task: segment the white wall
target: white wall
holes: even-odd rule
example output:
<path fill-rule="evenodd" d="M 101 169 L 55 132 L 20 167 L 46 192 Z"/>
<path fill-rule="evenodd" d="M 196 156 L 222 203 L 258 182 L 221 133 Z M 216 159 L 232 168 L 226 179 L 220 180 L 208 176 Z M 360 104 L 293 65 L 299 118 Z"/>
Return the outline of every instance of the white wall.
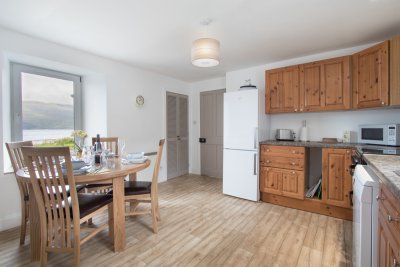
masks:
<path fill-rule="evenodd" d="M 302 120 L 307 120 L 308 134 L 309 140 L 315 141 L 319 141 L 324 137 L 333 137 L 341 139 L 345 130 L 358 131 L 358 124 L 383 123 L 391 123 L 395 122 L 400 123 L 400 109 L 369 109 L 365 110 L 338 112 L 320 112 L 300 113 L 278 114 L 270 115 L 269 138 L 274 138 L 275 130 L 279 128 L 286 128 L 295 130 L 298 137 L 299 135 Z M 250 78 L 253 84 L 257 86 L 259 90 L 265 88 L 265 70 L 310 62 L 325 59 L 352 54 L 373 45 L 374 44 L 369 44 L 360 46 L 323 53 L 292 59 L 235 71 L 226 72 L 226 85 L 227 91 L 238 90 L 245 80 Z"/>
<path fill-rule="evenodd" d="M 127 65 L 63 46 L 38 39 L 0 28 L 0 83 L 2 87 L 0 94 L 0 103 L 4 102 L 5 91 L 8 87 L 8 79 L 9 75 L 7 65 L 10 60 L 17 58 L 19 62 L 35 64 L 46 67 L 53 67 L 73 73 L 83 75 L 84 87 L 84 98 L 86 102 L 92 104 L 84 106 L 84 123 L 91 135 L 97 133 L 119 136 L 126 139 L 127 151 L 156 151 L 159 139 L 165 136 L 165 92 L 170 91 L 190 95 L 190 84 L 164 76 L 137 69 Z M 0 231 L 19 225 L 19 204 L 18 190 L 13 174 L 3 174 L 3 157 L 4 147 L 0 145 Z M 135 97 L 140 94 L 145 97 L 145 104 L 141 109 L 135 106 Z M 3 114 L 4 104 L 0 113 L 0 140 L 4 140 L 4 128 Z M 160 172 L 160 181 L 166 180 L 166 169 L 162 168 Z M 165 166 L 165 152 L 161 166 Z M 150 167 L 144 175 L 152 172 Z M 191 111 L 191 101 L 188 107 Z"/>

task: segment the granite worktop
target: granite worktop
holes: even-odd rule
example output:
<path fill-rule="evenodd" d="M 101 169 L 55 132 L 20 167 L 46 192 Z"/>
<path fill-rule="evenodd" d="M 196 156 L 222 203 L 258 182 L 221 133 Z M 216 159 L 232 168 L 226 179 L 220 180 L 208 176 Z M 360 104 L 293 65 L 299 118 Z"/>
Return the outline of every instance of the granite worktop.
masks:
<path fill-rule="evenodd" d="M 399 200 L 400 198 L 400 156 L 392 155 L 382 155 L 368 154 L 364 154 L 363 156 L 368 165 L 376 174 L 380 179 Z"/>
<path fill-rule="evenodd" d="M 331 148 L 353 148 L 357 147 L 358 143 L 327 143 L 315 141 L 309 141 L 305 142 L 301 141 L 284 141 L 270 140 L 266 140 L 260 142 L 261 145 L 265 144 L 270 145 L 289 146 L 310 147 Z"/>

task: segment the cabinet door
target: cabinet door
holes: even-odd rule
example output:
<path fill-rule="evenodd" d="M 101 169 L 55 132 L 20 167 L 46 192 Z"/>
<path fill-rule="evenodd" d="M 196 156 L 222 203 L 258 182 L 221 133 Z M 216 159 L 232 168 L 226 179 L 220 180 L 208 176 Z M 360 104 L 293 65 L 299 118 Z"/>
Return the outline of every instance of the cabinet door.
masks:
<path fill-rule="evenodd" d="M 389 104 L 389 55 L 388 51 L 389 47 L 389 41 L 384 42 L 353 55 L 353 108 L 362 108 L 386 106 Z"/>
<path fill-rule="evenodd" d="M 327 204 L 349 208 L 351 207 L 350 202 L 350 193 L 352 189 L 352 178 L 349 172 L 349 170 L 351 163 L 351 150 L 345 149 L 339 149 L 323 148 L 323 165 L 322 176 L 323 174 L 322 187 L 323 191 L 322 198 Z"/>
<path fill-rule="evenodd" d="M 283 68 L 266 71 L 266 100 L 265 98 L 266 113 L 294 112 L 298 112 L 299 102 L 299 66 L 292 66 Z"/>
<path fill-rule="evenodd" d="M 302 171 L 288 170 L 281 170 L 282 174 L 282 195 L 284 196 L 301 199 L 304 199 L 304 172 Z"/>
<path fill-rule="evenodd" d="M 260 191 L 262 192 L 275 194 L 280 195 L 282 195 L 282 173 L 279 169 L 266 167 L 261 167 L 261 176 Z"/>
<path fill-rule="evenodd" d="M 300 111 L 315 111 L 338 110 L 350 109 L 350 56 L 336 58 L 300 65 Z"/>

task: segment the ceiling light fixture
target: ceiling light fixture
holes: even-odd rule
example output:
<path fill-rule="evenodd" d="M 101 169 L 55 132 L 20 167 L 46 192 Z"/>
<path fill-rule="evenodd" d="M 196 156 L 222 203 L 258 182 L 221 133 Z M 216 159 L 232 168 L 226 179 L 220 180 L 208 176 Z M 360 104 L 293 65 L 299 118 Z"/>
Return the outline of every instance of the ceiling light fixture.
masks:
<path fill-rule="evenodd" d="M 211 67 L 219 65 L 220 57 L 219 52 L 220 48 L 220 44 L 218 40 L 211 38 L 201 38 L 196 40 L 192 42 L 191 56 L 191 60 L 193 65 L 199 67 Z M 213 21 L 210 19 L 206 19 L 200 23 L 205 26 L 207 26 Z"/>

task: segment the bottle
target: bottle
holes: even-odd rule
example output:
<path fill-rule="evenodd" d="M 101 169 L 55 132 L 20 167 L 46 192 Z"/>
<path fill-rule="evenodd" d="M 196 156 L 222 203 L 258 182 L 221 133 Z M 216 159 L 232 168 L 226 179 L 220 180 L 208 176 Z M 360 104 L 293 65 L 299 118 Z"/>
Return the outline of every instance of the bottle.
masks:
<path fill-rule="evenodd" d="M 95 164 L 100 164 L 101 162 L 102 146 L 100 140 L 100 135 L 98 134 L 97 133 L 96 140 L 94 148 L 95 146 Z"/>
<path fill-rule="evenodd" d="M 306 142 L 307 140 L 308 142 L 308 135 L 307 131 L 306 120 L 303 120 L 302 125 L 301 131 L 300 134 L 300 141 Z"/>

